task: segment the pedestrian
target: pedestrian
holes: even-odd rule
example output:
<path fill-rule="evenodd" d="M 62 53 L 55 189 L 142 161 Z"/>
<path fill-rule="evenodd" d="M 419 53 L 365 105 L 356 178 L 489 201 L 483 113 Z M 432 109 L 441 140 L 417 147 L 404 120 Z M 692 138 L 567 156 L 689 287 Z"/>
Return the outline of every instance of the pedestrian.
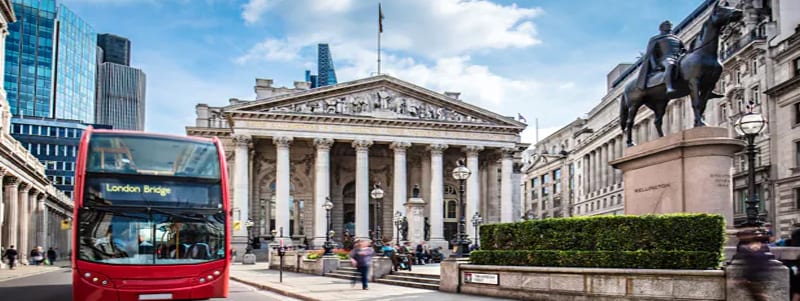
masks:
<path fill-rule="evenodd" d="M 47 259 L 49 260 L 49 264 L 52 265 L 54 265 L 54 263 L 57 257 L 57 254 L 53 247 L 50 247 L 47 252 Z"/>
<path fill-rule="evenodd" d="M 9 266 L 12 271 L 15 267 L 15 262 L 17 258 L 18 254 L 19 253 L 15 250 L 13 245 L 11 245 L 6 251 L 4 255 L 4 257 L 8 259 L 9 263 Z"/>
<path fill-rule="evenodd" d="M 39 252 L 37 248 L 34 248 L 30 250 L 29 261 L 28 263 L 31 265 L 39 265 L 43 259 L 43 255 Z"/>
<path fill-rule="evenodd" d="M 351 250 L 350 256 L 351 264 L 356 267 L 360 275 L 363 290 L 368 290 L 368 277 L 369 269 L 374 251 L 366 240 L 357 240 L 352 251 Z M 353 279 L 352 285 L 355 285 L 355 279 Z"/>
<path fill-rule="evenodd" d="M 740 241 L 737 247 L 737 253 L 735 258 L 743 260 L 744 264 L 744 269 L 740 281 L 754 301 L 767 301 L 765 282 L 767 281 L 767 269 L 769 264 L 770 258 L 766 251 L 768 250 L 765 243 L 768 239 L 766 233 L 762 233 L 757 230 L 744 230 L 737 234 Z"/>

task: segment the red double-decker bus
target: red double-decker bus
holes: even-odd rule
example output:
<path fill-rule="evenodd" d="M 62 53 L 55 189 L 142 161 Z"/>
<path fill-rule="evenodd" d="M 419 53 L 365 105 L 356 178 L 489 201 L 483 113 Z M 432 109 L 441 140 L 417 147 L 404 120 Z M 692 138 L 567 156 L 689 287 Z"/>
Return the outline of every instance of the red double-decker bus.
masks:
<path fill-rule="evenodd" d="M 173 300 L 227 297 L 229 281 L 230 253 L 230 210 L 227 192 L 227 176 L 224 153 L 219 140 L 149 134 L 145 133 L 88 129 L 82 137 L 77 160 L 74 198 L 75 202 L 73 232 L 73 300 Z"/>

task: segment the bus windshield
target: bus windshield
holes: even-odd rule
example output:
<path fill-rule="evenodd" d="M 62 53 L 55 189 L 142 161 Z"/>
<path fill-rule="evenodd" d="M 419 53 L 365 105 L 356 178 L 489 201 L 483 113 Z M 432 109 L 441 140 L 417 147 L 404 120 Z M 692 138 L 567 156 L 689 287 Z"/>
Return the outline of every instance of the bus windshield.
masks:
<path fill-rule="evenodd" d="M 113 173 L 120 174 L 153 175 L 199 178 L 220 179 L 220 165 L 216 146 L 210 142 L 194 141 L 148 136 L 97 133 L 92 135 L 90 142 L 86 168 L 86 173 Z"/>
<path fill-rule="evenodd" d="M 149 265 L 188 264 L 205 262 L 225 258 L 225 214 L 220 210 L 191 210 L 193 211 L 143 208 L 101 207 L 84 207 L 79 210 L 78 240 L 79 250 L 79 259 L 87 261 L 110 264 Z"/>

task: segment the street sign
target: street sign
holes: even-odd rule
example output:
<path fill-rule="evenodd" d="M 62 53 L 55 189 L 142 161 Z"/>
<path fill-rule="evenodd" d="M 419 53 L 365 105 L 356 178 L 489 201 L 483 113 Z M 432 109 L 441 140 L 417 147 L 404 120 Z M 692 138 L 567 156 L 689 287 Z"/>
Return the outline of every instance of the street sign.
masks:
<path fill-rule="evenodd" d="M 61 223 L 61 230 L 69 230 L 71 228 L 71 224 L 69 220 L 62 220 Z"/>
<path fill-rule="evenodd" d="M 464 282 L 467 283 L 490 284 L 491 285 L 499 285 L 499 275 L 495 273 L 480 273 L 464 272 Z"/>
<path fill-rule="evenodd" d="M 233 227 L 235 231 L 237 231 L 241 229 L 241 224 L 242 224 L 241 220 L 234 220 L 233 223 Z"/>

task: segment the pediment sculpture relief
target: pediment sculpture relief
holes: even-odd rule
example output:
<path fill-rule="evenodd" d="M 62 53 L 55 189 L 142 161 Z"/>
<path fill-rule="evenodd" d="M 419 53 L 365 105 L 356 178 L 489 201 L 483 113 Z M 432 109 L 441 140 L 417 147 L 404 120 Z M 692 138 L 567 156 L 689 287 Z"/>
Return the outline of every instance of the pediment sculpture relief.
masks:
<path fill-rule="evenodd" d="M 368 116 L 382 118 L 398 118 L 443 121 L 491 124 L 491 122 L 483 119 L 457 112 L 448 108 L 421 101 L 404 95 L 388 89 L 382 89 L 355 93 L 347 95 L 295 103 L 287 105 L 269 108 L 269 112 L 289 112 L 313 114 L 349 115 L 360 116 Z"/>

